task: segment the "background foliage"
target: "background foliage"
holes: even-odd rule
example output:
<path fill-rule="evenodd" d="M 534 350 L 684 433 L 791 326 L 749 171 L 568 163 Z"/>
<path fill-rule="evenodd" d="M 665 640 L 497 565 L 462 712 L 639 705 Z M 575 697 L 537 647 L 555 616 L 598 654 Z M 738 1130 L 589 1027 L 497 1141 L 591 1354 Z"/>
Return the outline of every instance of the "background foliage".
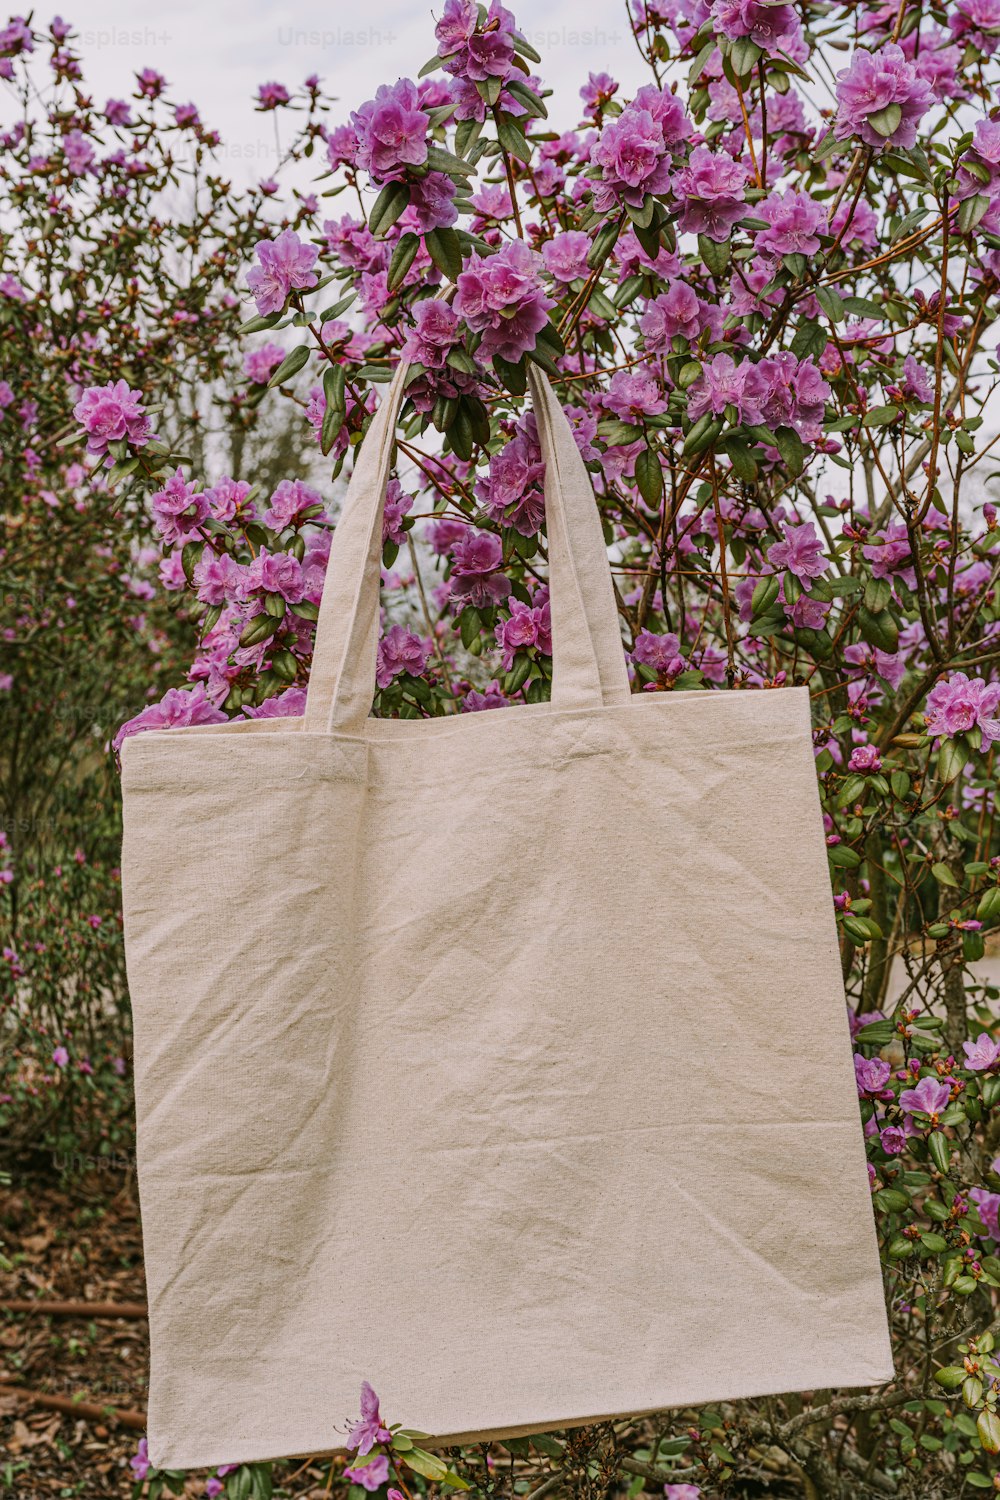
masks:
<path fill-rule="evenodd" d="M 342 120 L 317 84 L 262 84 L 257 107 L 286 118 L 293 137 L 277 181 L 236 196 L 213 164 L 213 134 L 147 70 L 124 99 L 95 110 L 62 24 L 43 34 L 15 20 L 0 39 L 19 114 L 0 164 L 3 490 L 2 775 L 5 841 L 5 1131 L 22 1147 L 85 1142 L 111 1152 L 127 1130 L 128 1050 L 116 891 L 117 794 L 108 742 L 150 726 L 301 712 L 336 497 L 384 381 L 404 358 L 410 379 L 384 533 L 384 622 L 375 713 L 406 717 L 493 709 L 547 698 L 551 671 L 540 450 L 524 401 L 527 359 L 545 368 L 568 412 L 605 521 L 635 691 L 812 691 L 817 766 L 898 1378 L 874 1394 L 822 1392 L 631 1422 L 434 1458 L 388 1427 L 329 1484 L 527 1493 L 662 1489 L 674 1500 L 697 1494 L 950 1497 L 998 1489 L 1000 1368 L 993 1361 L 1000 1268 L 1000 994 L 979 965 L 1000 915 L 1000 847 L 994 832 L 999 534 L 989 499 L 1000 235 L 999 7 L 991 0 L 949 6 L 670 0 L 630 16 L 650 82 L 629 102 L 606 74 L 581 80 L 582 120 L 562 131 L 548 121 L 539 59 L 502 6 L 446 0 L 430 64 Z M 265 1494 L 276 1478 L 261 1467 L 210 1477 L 207 1493 Z M 137 1456 L 137 1482 L 179 1487 Z M 249 260 L 250 321 L 234 289 Z"/>

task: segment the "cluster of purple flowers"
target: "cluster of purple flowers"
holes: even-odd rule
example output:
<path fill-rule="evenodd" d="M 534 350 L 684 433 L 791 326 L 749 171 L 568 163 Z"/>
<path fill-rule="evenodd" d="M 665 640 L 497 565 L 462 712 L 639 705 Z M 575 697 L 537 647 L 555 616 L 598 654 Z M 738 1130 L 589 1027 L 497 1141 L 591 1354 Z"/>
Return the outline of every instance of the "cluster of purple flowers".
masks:
<path fill-rule="evenodd" d="M 484 357 L 498 356 L 514 364 L 526 353 L 534 349 L 538 334 L 545 327 L 553 301 L 546 293 L 540 277 L 541 256 L 520 239 L 505 245 L 493 255 L 484 258 L 473 252 L 458 277 L 454 308 L 473 332 L 483 334 L 479 352 Z"/>
<path fill-rule="evenodd" d="M 691 124 L 680 100 L 670 92 L 648 85 L 639 89 L 634 101 L 604 128 L 591 153 L 591 164 L 599 174 L 593 190 L 593 201 L 596 212 L 604 213 L 623 203 L 641 207 L 647 194 L 663 194 L 670 185 L 671 151 L 690 135 Z"/>
<path fill-rule="evenodd" d="M 704 366 L 702 373 L 690 388 L 688 411 L 692 419 L 696 420 L 707 413 L 721 417 L 729 406 L 735 408 L 739 420 L 753 425 L 762 424 L 772 429 L 782 426 L 793 427 L 804 441 L 815 441 L 821 434 L 826 400 L 830 393 L 827 383 L 811 358 L 798 360 L 789 350 L 773 356 L 766 356 L 756 363 L 746 359 L 737 363 L 730 354 L 718 353 Z"/>
<path fill-rule="evenodd" d="M 899 45 L 889 42 L 872 52 L 862 49 L 855 52 L 848 67 L 838 72 L 836 91 L 838 105 L 835 132 L 838 139 L 857 137 L 867 145 L 880 149 L 889 146 L 908 148 L 915 144 L 917 123 L 934 102 L 930 85 L 907 58 Z"/>
<path fill-rule="evenodd" d="M 74 416 L 86 433 L 88 452 L 100 456 L 106 455 L 110 442 L 125 441 L 135 449 L 144 446 L 151 436 L 150 423 L 143 406 L 142 393 L 131 389 L 124 379 L 99 387 L 90 387 L 84 390 L 74 408 Z"/>
<path fill-rule="evenodd" d="M 262 240 L 254 249 L 259 263 L 247 272 L 247 285 L 254 296 L 258 313 L 264 316 L 283 310 L 291 291 L 309 289 L 315 285 L 319 277 L 314 269 L 318 254 L 317 247 L 304 244 L 293 230 L 283 230 L 274 240 Z"/>

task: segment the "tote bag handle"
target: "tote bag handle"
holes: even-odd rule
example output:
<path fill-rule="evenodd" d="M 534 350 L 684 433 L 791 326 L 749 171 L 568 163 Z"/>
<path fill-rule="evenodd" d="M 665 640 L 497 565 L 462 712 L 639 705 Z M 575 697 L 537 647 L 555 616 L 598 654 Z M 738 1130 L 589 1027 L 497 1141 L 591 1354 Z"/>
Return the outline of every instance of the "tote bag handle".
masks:
<path fill-rule="evenodd" d="M 568 422 L 543 372 L 529 365 L 529 384 L 545 468 L 545 493 L 553 654 L 552 702 L 561 708 L 594 707 L 627 702 L 630 692 L 607 551 L 592 487 Z M 391 465 L 395 426 L 405 395 L 407 364 L 401 363 L 371 424 L 358 457 L 332 543 L 318 622 L 304 721 L 305 731 L 362 735 L 375 692 L 383 509 Z"/>

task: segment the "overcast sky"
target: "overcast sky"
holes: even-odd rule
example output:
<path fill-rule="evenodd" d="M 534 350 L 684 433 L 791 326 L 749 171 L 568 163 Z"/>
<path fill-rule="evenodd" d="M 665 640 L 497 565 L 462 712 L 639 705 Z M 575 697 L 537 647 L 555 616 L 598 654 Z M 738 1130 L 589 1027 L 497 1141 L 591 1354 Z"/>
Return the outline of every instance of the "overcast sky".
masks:
<path fill-rule="evenodd" d="M 415 75 L 435 50 L 434 25 L 445 0 L 206 0 L 173 0 L 156 19 L 142 20 L 142 8 L 126 0 L 67 0 L 66 17 L 80 34 L 77 43 L 85 58 L 84 75 L 98 101 L 131 93 L 133 73 L 147 65 L 166 75 L 173 99 L 197 104 L 205 124 L 221 131 L 234 182 L 266 177 L 275 153 L 273 118 L 253 112 L 253 98 L 260 82 L 275 80 L 292 89 L 312 73 L 319 74 L 327 91 L 343 101 L 342 118 L 374 94 L 377 84 Z M 512 8 L 523 32 L 542 55 L 541 76 L 555 91 L 549 114 L 560 129 L 579 123 L 578 90 L 589 71 L 611 71 L 627 96 L 648 79 L 628 29 L 623 0 L 513 0 Z"/>

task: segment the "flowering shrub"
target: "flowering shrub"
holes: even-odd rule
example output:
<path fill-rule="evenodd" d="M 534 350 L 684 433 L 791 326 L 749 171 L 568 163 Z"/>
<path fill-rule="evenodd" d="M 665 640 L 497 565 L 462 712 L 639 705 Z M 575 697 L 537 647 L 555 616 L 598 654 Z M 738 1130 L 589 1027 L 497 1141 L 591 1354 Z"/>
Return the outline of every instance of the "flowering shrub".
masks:
<path fill-rule="evenodd" d="M 582 121 L 549 126 L 539 59 L 502 3 L 445 0 L 429 65 L 338 118 L 310 79 L 299 94 L 270 84 L 260 106 L 305 122 L 291 154 L 321 162 L 323 197 L 298 194 L 287 212 L 277 184 L 251 223 L 246 336 L 260 339 L 230 376 L 240 413 L 279 398 L 313 440 L 322 479 L 250 484 L 230 465 L 188 463 L 151 434 L 148 385 L 96 346 L 72 392 L 77 461 L 156 537 L 159 592 L 195 623 L 188 676 L 135 714 L 116 739 L 150 726 L 302 712 L 334 510 L 332 482 L 348 472 L 383 384 L 405 359 L 408 386 L 383 534 L 384 619 L 375 713 L 405 717 L 495 709 L 548 697 L 551 672 L 541 447 L 524 395 L 528 361 L 546 370 L 565 408 L 593 482 L 613 559 L 623 636 L 636 692 L 809 690 L 834 905 L 854 1029 L 859 1100 L 896 1343 L 897 1381 L 882 1391 L 726 1406 L 503 1446 L 513 1485 L 546 1460 L 580 1476 L 645 1480 L 675 1496 L 761 1493 L 774 1484 L 820 1496 L 953 1496 L 995 1489 L 1000 1377 L 993 1359 L 1000 1277 L 1000 994 L 976 966 L 1000 920 L 1000 849 L 994 829 L 1000 531 L 986 492 L 994 443 L 983 410 L 993 389 L 1000 268 L 1000 119 L 995 119 L 1000 9 L 988 0 L 961 0 L 951 7 L 740 0 L 637 0 L 629 20 L 650 77 L 630 100 L 606 73 L 581 82 Z M 58 122 L 67 193 L 96 171 L 86 132 L 75 116 Z M 359 1450 L 347 1482 L 390 1482 L 387 1451 Z M 0 283 L 16 327 L 32 328 L 27 274 Z M 457 1477 L 492 1493 L 501 1480 L 473 1453 L 452 1455 Z M 14 27 L 5 46 L 15 73 L 26 42 Z M 18 485 L 35 464 L 20 433 Z M 20 423 L 10 391 L 3 424 Z M 449 1482 L 418 1470 L 415 1485 Z"/>
<path fill-rule="evenodd" d="M 241 362 L 241 309 L 232 285 L 260 231 L 263 189 L 236 196 L 212 163 L 217 140 L 190 106 L 173 105 L 163 78 L 148 69 L 124 82 L 123 97 L 102 104 L 85 90 L 70 26 L 57 19 L 44 31 L 16 19 L 0 32 L 0 89 L 5 97 L 0 154 L 0 881 L 0 1135 L 6 1144 L 102 1154 L 127 1127 L 128 1088 L 111 1064 L 129 1057 L 116 873 L 120 838 L 117 777 L 107 747 L 121 721 L 183 675 L 193 615 L 159 584 L 160 556 L 133 475 L 148 484 L 177 470 L 176 452 L 229 449 L 233 460 L 271 473 L 266 416 L 260 410 L 262 350 L 236 391 L 223 389 L 222 377 Z M 281 442 L 277 472 L 296 471 L 296 445 Z M 66 1065 L 52 1059 L 59 1047 L 69 1052 Z"/>

